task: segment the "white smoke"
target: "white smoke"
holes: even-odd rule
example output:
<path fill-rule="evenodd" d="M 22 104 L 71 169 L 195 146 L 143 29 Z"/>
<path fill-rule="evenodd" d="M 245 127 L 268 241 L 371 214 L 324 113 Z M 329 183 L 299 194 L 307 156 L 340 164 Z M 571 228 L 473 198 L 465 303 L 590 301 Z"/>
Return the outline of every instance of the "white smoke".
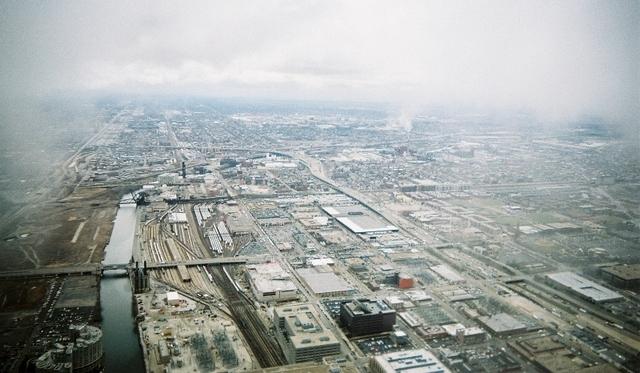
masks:
<path fill-rule="evenodd" d="M 401 108 L 397 116 L 391 117 L 388 124 L 388 128 L 410 132 L 413 128 L 413 120 L 417 113 L 417 108 L 410 106 L 406 106 Z"/>

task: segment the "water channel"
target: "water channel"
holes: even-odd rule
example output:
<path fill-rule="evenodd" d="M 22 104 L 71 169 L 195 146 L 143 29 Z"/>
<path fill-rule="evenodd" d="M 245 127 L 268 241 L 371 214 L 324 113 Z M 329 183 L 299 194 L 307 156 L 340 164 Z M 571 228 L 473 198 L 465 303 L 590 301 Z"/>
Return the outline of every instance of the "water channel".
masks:
<path fill-rule="evenodd" d="M 143 358 L 138 336 L 135 331 L 135 317 L 132 305 L 132 291 L 129 276 L 112 276 L 106 274 L 102 278 L 100 288 L 103 340 L 105 354 L 104 369 L 105 373 L 120 372 L 144 372 Z M 110 241 L 106 248 L 106 252 L 103 264 L 107 265 L 112 264 L 128 263 L 131 257 L 134 239 L 136 222 L 136 204 L 121 203 L 117 213 Z"/>

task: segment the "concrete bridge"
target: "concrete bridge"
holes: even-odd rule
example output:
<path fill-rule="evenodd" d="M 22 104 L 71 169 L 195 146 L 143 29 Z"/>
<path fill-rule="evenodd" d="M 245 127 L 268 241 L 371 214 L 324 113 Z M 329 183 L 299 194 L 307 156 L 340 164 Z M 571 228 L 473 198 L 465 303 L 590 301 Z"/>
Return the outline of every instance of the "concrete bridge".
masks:
<path fill-rule="evenodd" d="M 233 256 L 235 257 L 228 257 L 206 258 L 183 261 L 177 261 L 161 263 L 147 263 L 147 269 L 157 269 L 177 267 L 179 265 L 183 265 L 187 267 L 193 266 L 210 265 L 239 264 L 254 264 L 263 262 L 268 260 L 264 257 Z"/>
<path fill-rule="evenodd" d="M 125 271 L 129 272 L 135 265 L 131 263 L 101 264 L 94 263 L 74 266 L 50 267 L 0 272 L 0 279 L 17 278 L 52 277 L 67 275 L 101 275 L 106 272 Z M 271 258 L 262 256 L 258 257 L 237 256 L 231 257 L 204 258 L 182 261 L 176 261 L 161 263 L 147 263 L 147 269 L 151 270 L 175 268 L 179 265 L 183 265 L 187 267 L 194 266 L 236 264 L 250 264 L 261 263 L 269 260 Z"/>
<path fill-rule="evenodd" d="M 96 275 L 100 273 L 102 265 L 93 263 L 95 264 L 89 264 L 74 266 L 48 267 L 43 268 L 8 271 L 0 272 L 0 278 L 4 279 L 15 278 L 54 277 L 62 275 Z"/>

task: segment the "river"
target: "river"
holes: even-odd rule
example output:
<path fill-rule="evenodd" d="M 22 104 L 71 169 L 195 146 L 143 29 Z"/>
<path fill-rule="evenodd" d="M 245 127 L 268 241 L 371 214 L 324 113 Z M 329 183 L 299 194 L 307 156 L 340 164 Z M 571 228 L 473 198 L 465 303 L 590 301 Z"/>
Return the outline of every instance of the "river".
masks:
<path fill-rule="evenodd" d="M 101 280 L 100 290 L 103 339 L 103 344 L 105 352 L 104 371 L 108 373 L 117 372 L 144 372 L 144 364 L 138 335 L 135 331 L 135 317 L 132 305 L 132 291 L 129 277 L 110 277 L 107 273 Z M 136 204 L 122 204 L 118 209 L 110 241 L 106 248 L 104 264 L 113 264 L 128 263 L 131 257 L 136 225 Z"/>

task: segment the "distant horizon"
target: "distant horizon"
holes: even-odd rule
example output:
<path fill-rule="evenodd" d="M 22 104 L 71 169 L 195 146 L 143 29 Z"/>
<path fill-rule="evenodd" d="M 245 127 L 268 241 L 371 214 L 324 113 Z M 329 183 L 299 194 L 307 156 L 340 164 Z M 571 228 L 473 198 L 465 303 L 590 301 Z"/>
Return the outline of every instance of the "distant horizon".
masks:
<path fill-rule="evenodd" d="M 72 2 L 4 3 L 0 5 L 0 48 L 5 53 L 0 65 L 0 102 L 56 94 L 93 95 L 100 92 L 134 95 L 178 95 L 325 102 L 388 103 L 412 111 L 425 106 L 452 106 L 476 108 L 482 111 L 527 111 L 546 122 L 561 123 L 587 117 L 603 117 L 609 125 L 634 134 L 640 119 L 640 1 L 488 1 L 477 2 L 454 1 L 348 2 L 282 1 L 253 2 L 189 2 L 177 5 L 172 3 Z"/>

